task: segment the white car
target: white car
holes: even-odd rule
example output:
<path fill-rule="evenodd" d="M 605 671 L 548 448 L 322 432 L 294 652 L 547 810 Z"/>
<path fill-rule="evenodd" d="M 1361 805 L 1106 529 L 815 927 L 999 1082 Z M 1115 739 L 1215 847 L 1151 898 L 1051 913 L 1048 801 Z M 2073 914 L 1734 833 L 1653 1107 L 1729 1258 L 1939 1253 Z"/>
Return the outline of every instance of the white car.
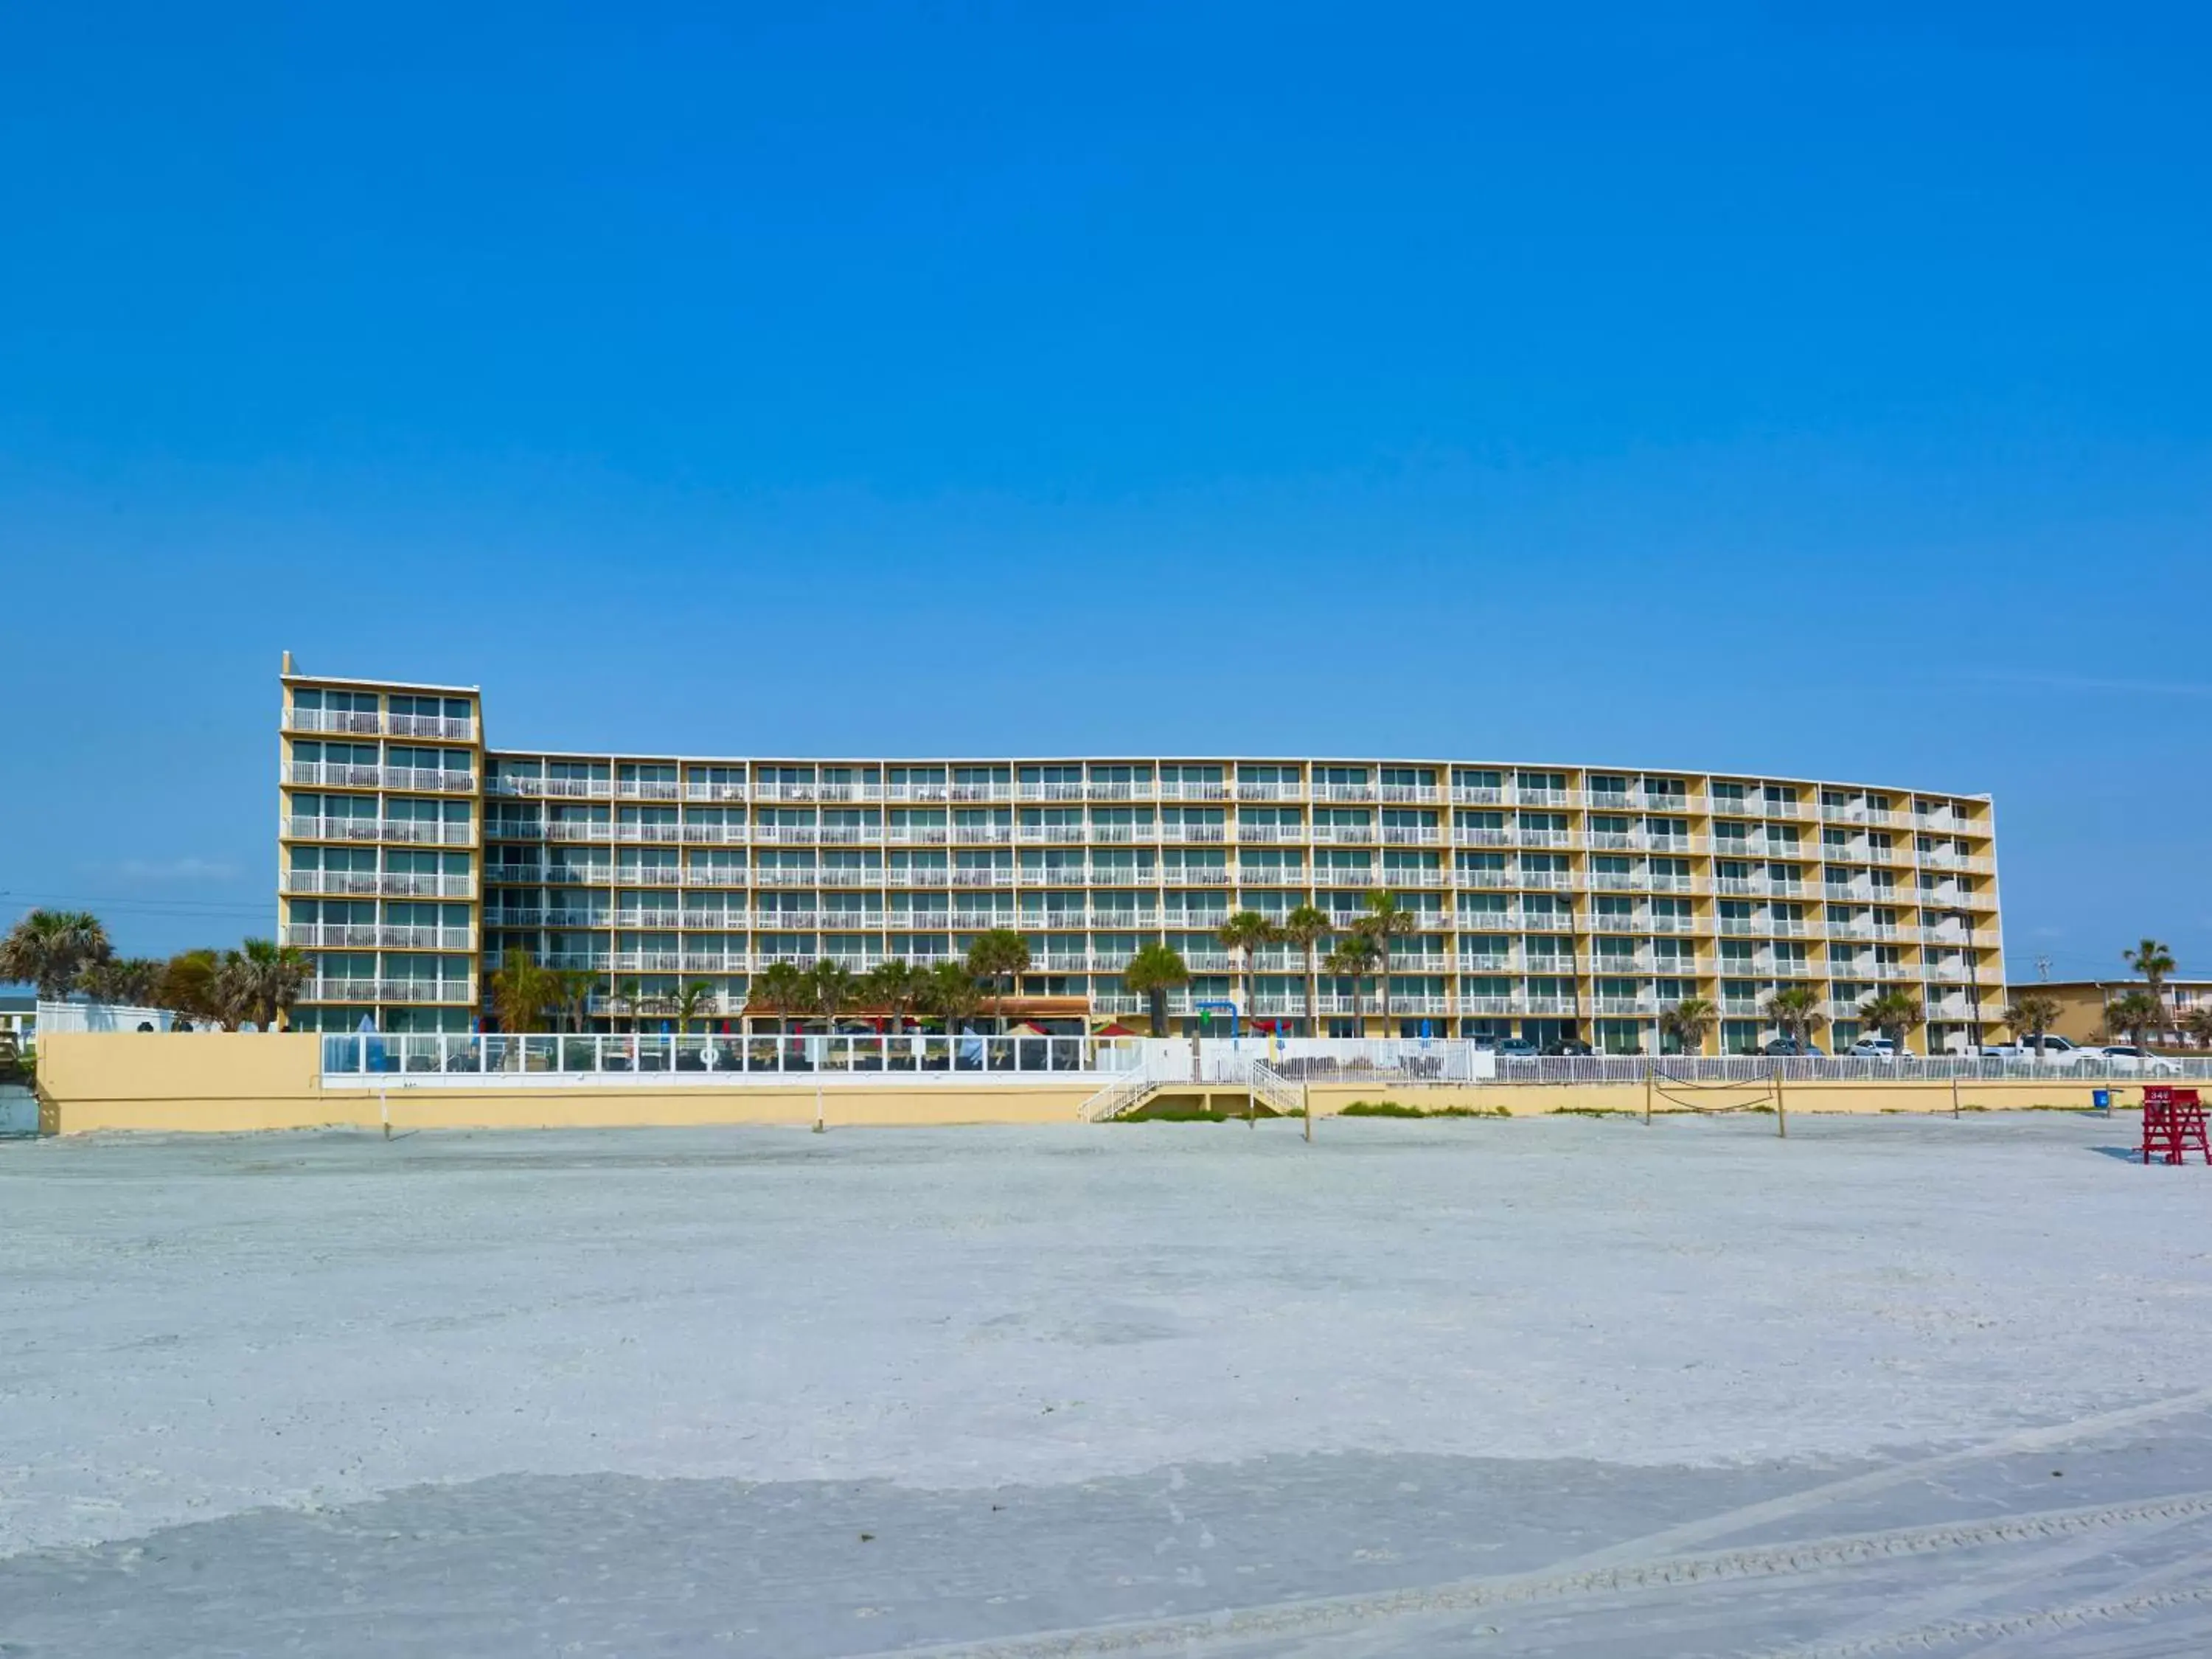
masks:
<path fill-rule="evenodd" d="M 2151 1054 L 2133 1045 L 2112 1045 L 2083 1050 L 2083 1057 L 2092 1061 L 2104 1060 L 2114 1073 L 2133 1073 L 2155 1076 L 2179 1076 L 2181 1071 L 2180 1066 L 2173 1060 Z"/>
<path fill-rule="evenodd" d="M 1859 1037 L 1847 1051 L 1847 1057 L 1893 1061 L 1896 1057 L 1895 1043 L 1889 1037 Z"/>
<path fill-rule="evenodd" d="M 2032 1038 L 1984 1047 L 1980 1051 L 1982 1057 L 2010 1060 L 2025 1060 L 2050 1066 L 2071 1067 L 2087 1052 L 2067 1038 L 2047 1033 L 2042 1040 L 2042 1052 L 2039 1057 L 2036 1042 Z"/>

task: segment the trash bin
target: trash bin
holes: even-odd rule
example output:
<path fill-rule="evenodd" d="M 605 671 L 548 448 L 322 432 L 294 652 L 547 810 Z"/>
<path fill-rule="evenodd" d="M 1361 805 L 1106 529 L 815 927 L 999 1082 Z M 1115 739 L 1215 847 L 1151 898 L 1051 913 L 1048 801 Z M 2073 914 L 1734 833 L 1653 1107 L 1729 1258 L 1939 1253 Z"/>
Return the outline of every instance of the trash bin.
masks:
<path fill-rule="evenodd" d="M 2112 1107 L 2112 1091 L 2105 1088 L 2093 1089 L 2093 1104 L 2094 1109 L 2101 1111 L 2109 1112 Z"/>

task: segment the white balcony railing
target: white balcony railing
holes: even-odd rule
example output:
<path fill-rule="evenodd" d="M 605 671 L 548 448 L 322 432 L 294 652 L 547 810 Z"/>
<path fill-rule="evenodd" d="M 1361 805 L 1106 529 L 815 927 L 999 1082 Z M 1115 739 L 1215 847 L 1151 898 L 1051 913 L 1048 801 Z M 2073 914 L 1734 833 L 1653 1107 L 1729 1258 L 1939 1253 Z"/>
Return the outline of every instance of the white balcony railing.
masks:
<path fill-rule="evenodd" d="M 338 896 L 464 899 L 475 897 L 476 884 L 472 875 L 454 874 L 291 869 L 283 872 L 279 886 L 284 893 L 307 896 Z"/>
<path fill-rule="evenodd" d="M 441 981 L 374 979 L 317 979 L 307 982 L 300 1000 L 308 1003 L 441 1003 L 474 1005 L 478 997 L 475 981 Z"/>

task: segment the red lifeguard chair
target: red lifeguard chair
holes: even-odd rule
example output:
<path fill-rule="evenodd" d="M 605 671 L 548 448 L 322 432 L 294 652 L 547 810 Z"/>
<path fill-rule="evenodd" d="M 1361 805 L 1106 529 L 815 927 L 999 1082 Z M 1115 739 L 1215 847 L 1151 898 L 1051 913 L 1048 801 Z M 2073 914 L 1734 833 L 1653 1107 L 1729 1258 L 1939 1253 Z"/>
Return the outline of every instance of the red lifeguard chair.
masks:
<path fill-rule="evenodd" d="M 2212 1143 L 2208 1142 L 2207 1111 L 2197 1089 L 2149 1085 L 2143 1091 L 2142 1158 L 2145 1165 L 2152 1162 L 2155 1152 L 2162 1163 L 2176 1165 L 2185 1164 L 2187 1152 L 2193 1149 L 2203 1156 L 2208 1165 L 2212 1165 Z"/>

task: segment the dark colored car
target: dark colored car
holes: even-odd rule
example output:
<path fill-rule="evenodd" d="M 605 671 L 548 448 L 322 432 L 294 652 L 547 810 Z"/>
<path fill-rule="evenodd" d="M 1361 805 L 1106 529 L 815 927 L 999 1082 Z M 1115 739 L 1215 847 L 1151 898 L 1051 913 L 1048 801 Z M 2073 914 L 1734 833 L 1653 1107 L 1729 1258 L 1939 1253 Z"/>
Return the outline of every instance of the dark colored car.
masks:
<path fill-rule="evenodd" d="M 1765 1047 L 1764 1053 L 1769 1057 L 1822 1057 L 1823 1052 L 1817 1046 L 1803 1043 L 1796 1039 L 1789 1037 L 1778 1037 L 1769 1042 Z"/>
<path fill-rule="evenodd" d="M 1565 1039 L 1553 1042 L 1544 1048 L 1542 1054 L 1547 1057 L 1589 1057 L 1593 1055 L 1594 1050 L 1589 1043 L 1579 1040 Z"/>

